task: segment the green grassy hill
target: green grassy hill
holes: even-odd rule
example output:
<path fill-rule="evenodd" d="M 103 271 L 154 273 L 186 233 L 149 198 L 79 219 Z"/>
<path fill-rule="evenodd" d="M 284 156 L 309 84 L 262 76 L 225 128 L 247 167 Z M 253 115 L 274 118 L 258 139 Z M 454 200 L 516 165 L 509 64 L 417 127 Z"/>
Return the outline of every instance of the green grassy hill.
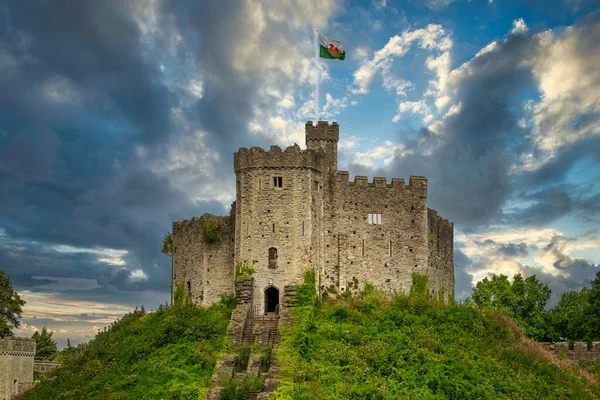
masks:
<path fill-rule="evenodd" d="M 60 354 L 65 367 L 57 370 L 22 398 L 44 400 L 59 399 L 203 399 L 209 386 L 218 353 L 226 342 L 226 331 L 234 302 L 228 301 L 229 305 L 219 303 L 205 310 L 188 304 L 175 307 L 161 307 L 157 312 L 145 313 L 142 309 L 130 313 L 98 335 L 85 345 L 65 350 Z"/>
<path fill-rule="evenodd" d="M 406 297 L 387 299 L 371 290 L 359 298 L 331 300 L 316 306 L 303 306 L 295 311 L 296 317 L 293 325 L 283 328 L 283 341 L 278 353 L 278 360 L 283 369 L 282 376 L 283 382 L 275 393 L 278 399 L 590 399 L 600 398 L 600 388 L 587 373 L 569 362 L 553 357 L 521 334 L 520 328 L 504 315 L 485 312 L 469 306 L 459 305 L 446 306 Z"/>
<path fill-rule="evenodd" d="M 521 329 L 505 316 L 462 305 L 447 306 L 424 300 L 414 293 L 409 297 L 386 298 L 369 287 L 360 297 L 331 299 L 315 304 L 313 285 L 310 280 L 298 290 L 297 300 L 300 305 L 292 312 L 294 316 L 292 325 L 281 326 L 282 343 L 276 354 L 283 381 L 273 396 L 279 399 L 600 399 L 600 388 L 586 372 L 568 361 L 556 358 L 522 335 Z M 32 399 L 204 399 L 219 354 L 232 351 L 226 332 L 234 301 L 229 300 L 204 310 L 188 304 L 163 308 L 148 314 L 140 310 L 130 313 L 85 345 L 66 350 L 61 354 L 66 367 L 57 370 L 23 398 Z M 243 399 L 243 395 L 226 398 Z"/>

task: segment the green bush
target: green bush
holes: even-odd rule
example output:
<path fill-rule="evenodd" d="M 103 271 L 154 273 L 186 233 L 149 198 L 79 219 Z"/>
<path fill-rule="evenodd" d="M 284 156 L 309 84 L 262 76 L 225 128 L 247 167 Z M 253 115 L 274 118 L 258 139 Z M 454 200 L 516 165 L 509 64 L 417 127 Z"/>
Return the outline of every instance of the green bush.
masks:
<path fill-rule="evenodd" d="M 220 239 L 219 230 L 220 232 L 221 227 L 220 223 L 216 221 L 205 221 L 202 226 L 202 238 L 205 242 L 210 244 L 218 242 Z"/>
<path fill-rule="evenodd" d="M 254 263 L 250 264 L 251 263 L 247 260 L 241 260 L 237 265 L 235 271 L 235 277 L 236 281 L 239 279 L 244 279 L 244 278 L 252 276 L 256 271 L 254 267 Z"/>
<path fill-rule="evenodd" d="M 261 390 L 264 386 L 264 379 L 252 379 L 248 378 L 244 379 L 239 379 L 235 378 L 227 381 L 223 384 L 220 397 L 221 400 L 243 400 L 248 399 L 248 395 L 250 390 Z"/>

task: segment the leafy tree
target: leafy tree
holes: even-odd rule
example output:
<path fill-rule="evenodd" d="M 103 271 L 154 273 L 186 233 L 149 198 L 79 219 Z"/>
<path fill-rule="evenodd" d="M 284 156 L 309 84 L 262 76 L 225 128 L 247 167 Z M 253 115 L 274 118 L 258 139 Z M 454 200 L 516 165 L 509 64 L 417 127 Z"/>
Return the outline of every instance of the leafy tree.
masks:
<path fill-rule="evenodd" d="M 589 320 L 590 334 L 592 338 L 596 339 L 600 339 L 600 270 L 596 275 L 595 279 L 591 283 L 591 288 L 589 292 L 589 313 L 588 311 Z"/>
<path fill-rule="evenodd" d="M 554 335 L 550 335 L 552 340 L 584 340 L 590 337 L 592 328 L 589 317 L 591 312 L 589 299 L 590 295 L 590 289 L 584 288 L 579 292 L 576 291 L 564 293 L 556 307 L 549 312 L 548 325 L 552 328 Z"/>
<path fill-rule="evenodd" d="M 529 336 L 540 337 L 544 329 L 545 321 L 545 306 L 552 293 L 548 286 L 538 281 L 535 274 L 525 279 L 519 274 L 515 274 L 511 283 L 507 275 L 500 275 L 493 275 L 491 279 L 485 278 L 477 284 L 473 291 L 472 299 L 477 306 L 484 307 L 489 307 L 506 314 L 516 320 L 525 330 Z"/>
<path fill-rule="evenodd" d="M 172 236 L 171 232 L 167 232 L 167 234 L 163 237 L 162 246 L 161 252 L 167 255 L 172 256 Z"/>
<path fill-rule="evenodd" d="M 33 334 L 32 338 L 36 340 L 36 350 L 35 359 L 40 360 L 51 360 L 57 352 L 57 345 L 52 339 L 53 332 L 48 331 L 44 326 L 41 332 L 37 332 L 37 331 Z"/>
<path fill-rule="evenodd" d="M 0 269 L 0 337 L 13 336 L 12 329 L 20 327 L 20 320 L 22 313 L 22 306 L 26 303 L 20 297 L 13 289 L 9 278 Z"/>

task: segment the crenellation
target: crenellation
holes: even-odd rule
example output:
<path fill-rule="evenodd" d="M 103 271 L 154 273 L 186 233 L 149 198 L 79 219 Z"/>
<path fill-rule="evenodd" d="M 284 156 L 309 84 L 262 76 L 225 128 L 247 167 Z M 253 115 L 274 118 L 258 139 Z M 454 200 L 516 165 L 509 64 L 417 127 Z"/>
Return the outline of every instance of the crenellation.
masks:
<path fill-rule="evenodd" d="M 218 294 L 235 292 L 235 274 L 232 266 L 243 266 L 254 269 L 251 282 L 238 287 L 238 301 L 254 313 L 273 312 L 275 303 L 283 310 L 291 306 L 294 288 L 303 282 L 304 271 L 314 269 L 321 294 L 326 291 L 358 293 L 367 283 L 391 293 L 408 293 L 411 287 L 413 274 L 428 274 L 432 296 L 439 294 L 445 302 L 452 298 L 454 289 L 453 258 L 453 224 L 427 208 L 427 178 L 420 176 L 411 176 L 406 186 L 404 179 L 379 177 L 356 176 L 351 181 L 349 172 L 337 170 L 337 142 L 339 138 L 339 124 L 323 121 L 308 122 L 305 128 L 307 149 L 302 151 L 297 143 L 284 149 L 272 145 L 268 151 L 258 147 L 240 148 L 234 155 L 234 168 L 236 175 L 236 197 L 229 217 L 206 216 L 173 224 L 174 278 L 190 282 L 193 301 L 205 305 L 218 301 Z M 199 238 L 202 221 L 208 218 L 222 218 L 227 245 L 222 247 L 203 244 Z"/>
<path fill-rule="evenodd" d="M 375 177 L 373 178 L 373 182 L 371 185 L 375 187 L 380 187 L 384 188 L 387 187 L 387 181 L 385 177 Z"/>

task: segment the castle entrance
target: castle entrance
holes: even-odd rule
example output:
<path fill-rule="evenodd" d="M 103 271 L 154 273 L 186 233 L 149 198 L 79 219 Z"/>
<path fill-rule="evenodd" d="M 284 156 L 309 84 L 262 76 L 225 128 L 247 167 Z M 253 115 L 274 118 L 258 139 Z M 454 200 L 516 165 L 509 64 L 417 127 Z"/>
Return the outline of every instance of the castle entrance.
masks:
<path fill-rule="evenodd" d="M 271 312 L 275 312 L 277 307 L 279 304 L 279 290 L 274 287 L 269 287 L 264 291 L 265 304 L 265 308 L 264 306 L 265 313 Z"/>

